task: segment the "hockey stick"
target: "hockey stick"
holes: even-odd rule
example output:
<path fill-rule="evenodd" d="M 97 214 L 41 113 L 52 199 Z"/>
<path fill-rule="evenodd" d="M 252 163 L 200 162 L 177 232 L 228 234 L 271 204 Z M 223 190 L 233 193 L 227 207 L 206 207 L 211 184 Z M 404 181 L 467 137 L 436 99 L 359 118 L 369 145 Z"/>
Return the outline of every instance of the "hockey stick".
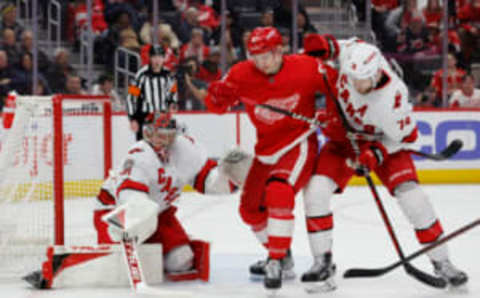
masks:
<path fill-rule="evenodd" d="M 407 149 L 410 153 L 429 159 L 437 161 L 442 161 L 448 159 L 457 153 L 463 146 L 463 142 L 459 139 L 455 139 L 445 148 L 441 152 L 435 153 L 429 153 L 416 150 L 412 149 Z M 246 103 L 270 110 L 293 118 L 317 126 L 321 128 L 325 126 L 325 124 L 315 119 L 293 112 L 280 108 L 267 104 L 259 104 L 248 98 L 242 97 L 241 99 Z M 376 135 L 366 134 L 359 132 L 353 132 L 353 134 L 361 135 L 365 140 L 374 140 L 378 137 Z"/>
<path fill-rule="evenodd" d="M 146 282 L 144 275 L 138 255 L 138 251 L 136 245 L 135 240 L 124 236 L 121 242 L 126 264 L 128 269 L 128 273 L 130 284 L 135 293 L 167 297 L 191 297 L 193 293 L 182 291 L 176 291 L 156 288 L 149 286 Z M 109 223 L 114 225 L 123 230 L 123 225 L 116 221 L 115 217 L 111 217 L 104 219 Z M 163 271 L 163 268 L 159 269 Z"/>
<path fill-rule="evenodd" d="M 405 261 L 405 255 L 404 254 L 386 211 L 381 200 L 375 185 L 372 179 L 368 168 L 361 166 L 360 165 L 359 170 L 364 176 L 371 191 L 384 223 L 390 237 L 394 245 L 396 251 L 401 261 L 404 261 L 402 264 L 407 273 L 422 283 L 438 288 L 444 288 L 448 285 L 444 279 L 431 275 L 418 269 L 409 263 Z M 355 133 L 355 129 L 349 123 L 338 101 L 334 96 L 334 94 L 330 88 L 325 73 L 323 77 L 328 94 L 334 102 L 338 113 L 345 128 L 349 132 Z M 357 157 L 360 155 L 360 149 L 357 142 L 354 138 L 349 138 L 353 149 Z"/>
<path fill-rule="evenodd" d="M 344 278 L 367 277 L 377 277 L 385 274 L 405 264 L 408 264 L 408 262 L 445 243 L 475 227 L 480 225 L 480 219 L 478 219 L 454 231 L 446 236 L 435 242 L 418 250 L 415 252 L 407 256 L 402 260 L 396 262 L 390 265 L 380 268 L 365 269 L 363 268 L 356 268 L 348 269 L 344 274 Z"/>

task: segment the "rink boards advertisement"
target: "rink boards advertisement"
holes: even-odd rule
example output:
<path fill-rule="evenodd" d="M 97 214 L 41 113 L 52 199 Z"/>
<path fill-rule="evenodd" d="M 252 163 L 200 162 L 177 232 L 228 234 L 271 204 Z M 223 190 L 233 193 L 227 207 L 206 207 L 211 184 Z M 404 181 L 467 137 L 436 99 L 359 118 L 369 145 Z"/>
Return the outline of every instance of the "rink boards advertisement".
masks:
<path fill-rule="evenodd" d="M 419 131 L 419 138 L 412 148 L 416 150 L 432 153 L 442 151 L 453 139 L 461 139 L 464 145 L 459 153 L 446 161 L 433 161 L 415 156 L 415 161 L 421 181 L 425 183 L 480 183 L 480 110 L 446 110 L 419 110 L 415 112 Z M 219 158 L 229 149 L 237 145 L 252 153 L 255 142 L 255 131 L 247 115 L 243 112 L 233 112 L 222 115 L 200 112 L 178 113 L 177 118 L 186 128 L 187 133 L 205 146 L 212 158 Z M 100 133 L 102 117 L 80 116 L 64 117 L 64 142 L 65 172 L 69 181 L 77 181 L 86 177 L 97 185 L 103 180 L 103 152 L 100 153 L 102 140 Z M 19 154 L 16 158 L 16 164 L 29 165 L 23 169 L 23 175 L 44 176 L 38 174 L 43 171 L 50 172 L 52 165 L 52 155 L 48 152 L 52 141 L 52 133 L 47 129 L 40 129 L 36 132 L 24 137 Z M 130 130 L 128 120 L 124 113 L 113 114 L 113 166 L 118 165 L 130 146 L 134 143 L 134 136 Z M 0 126 L 1 139 L 2 143 L 8 133 Z M 322 145 L 326 141 L 318 129 L 319 140 Z M 352 183 L 362 183 L 363 179 L 355 178 Z"/>

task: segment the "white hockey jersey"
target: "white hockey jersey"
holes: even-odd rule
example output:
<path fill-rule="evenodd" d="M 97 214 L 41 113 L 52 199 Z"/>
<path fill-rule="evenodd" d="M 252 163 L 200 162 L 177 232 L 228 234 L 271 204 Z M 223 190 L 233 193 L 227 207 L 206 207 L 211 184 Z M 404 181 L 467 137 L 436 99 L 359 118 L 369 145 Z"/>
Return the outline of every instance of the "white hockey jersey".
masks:
<path fill-rule="evenodd" d="M 338 92 L 338 100 L 350 125 L 357 130 L 365 132 L 369 134 L 377 134 L 381 135 L 380 140 L 390 154 L 409 146 L 401 141 L 412 133 L 416 126 L 416 122 L 411 112 L 413 108 L 409 100 L 408 89 L 404 83 L 392 69 L 389 64 L 383 56 L 381 58 L 381 68 L 384 73 L 384 77 L 387 81 L 380 86 L 366 94 L 361 94 L 357 92 L 345 71 L 346 59 L 359 43 L 364 42 L 354 38 L 352 39 L 339 41 L 340 47 L 340 52 L 339 59 L 340 69 L 339 78 L 337 82 Z"/>
<path fill-rule="evenodd" d="M 123 160 L 121 164 L 108 178 L 102 186 L 102 190 L 97 198 L 97 209 L 112 208 L 115 203 L 117 203 L 120 193 L 125 190 L 133 190 L 147 193 L 149 198 L 159 205 L 159 213 L 165 210 L 179 197 L 184 186 L 188 184 L 194 186 L 197 190 L 204 192 L 207 178 L 212 174 L 212 170 L 217 171 L 215 162 L 208 159 L 204 148 L 191 138 L 183 135 L 177 136 L 169 151 L 169 156 L 168 160 L 162 160 L 153 149 L 149 143 L 143 140 L 137 142 L 129 149 L 128 154 Z M 228 186 L 228 182 L 226 179 L 224 184 Z"/>

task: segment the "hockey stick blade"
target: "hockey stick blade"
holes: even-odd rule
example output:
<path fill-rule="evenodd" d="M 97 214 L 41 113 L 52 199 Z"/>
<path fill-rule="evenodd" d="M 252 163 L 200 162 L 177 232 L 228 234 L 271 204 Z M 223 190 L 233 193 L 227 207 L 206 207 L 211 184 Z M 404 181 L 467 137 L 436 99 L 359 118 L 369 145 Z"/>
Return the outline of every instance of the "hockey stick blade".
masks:
<path fill-rule="evenodd" d="M 344 274 L 344 278 L 369 277 L 377 277 L 385 274 L 401 266 L 433 249 L 442 244 L 453 239 L 458 236 L 479 225 L 480 225 L 480 219 L 478 219 L 454 231 L 442 238 L 438 241 L 422 248 L 411 254 L 407 256 L 403 259 L 385 267 L 379 268 L 354 268 L 346 270 Z"/>
<path fill-rule="evenodd" d="M 430 159 L 438 161 L 442 161 L 448 159 L 457 153 L 462 148 L 463 144 L 463 142 L 459 139 L 455 139 L 443 150 L 439 153 L 435 154 L 426 153 L 421 151 L 410 150 L 410 152 L 416 155 L 424 157 Z"/>

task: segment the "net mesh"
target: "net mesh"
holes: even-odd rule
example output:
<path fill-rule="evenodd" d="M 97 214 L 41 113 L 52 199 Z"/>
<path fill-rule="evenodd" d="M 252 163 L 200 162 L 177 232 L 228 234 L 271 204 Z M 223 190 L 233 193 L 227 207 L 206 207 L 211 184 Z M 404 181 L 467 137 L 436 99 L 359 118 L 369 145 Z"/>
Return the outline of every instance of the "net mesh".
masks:
<path fill-rule="evenodd" d="M 48 245 L 54 244 L 55 230 L 54 181 L 61 178 L 54 166 L 54 155 L 63 154 L 64 220 L 64 229 L 65 245 L 87 245 L 95 243 L 95 234 L 92 224 L 93 197 L 97 194 L 104 177 L 104 135 L 103 100 L 83 98 L 62 98 L 62 120 L 63 140 L 60 152 L 54 146 L 55 133 L 53 117 L 53 97 L 19 97 L 16 102 L 15 118 L 12 127 L 2 138 L 0 160 L 0 280 L 16 278 L 33 270 L 39 270 Z"/>

